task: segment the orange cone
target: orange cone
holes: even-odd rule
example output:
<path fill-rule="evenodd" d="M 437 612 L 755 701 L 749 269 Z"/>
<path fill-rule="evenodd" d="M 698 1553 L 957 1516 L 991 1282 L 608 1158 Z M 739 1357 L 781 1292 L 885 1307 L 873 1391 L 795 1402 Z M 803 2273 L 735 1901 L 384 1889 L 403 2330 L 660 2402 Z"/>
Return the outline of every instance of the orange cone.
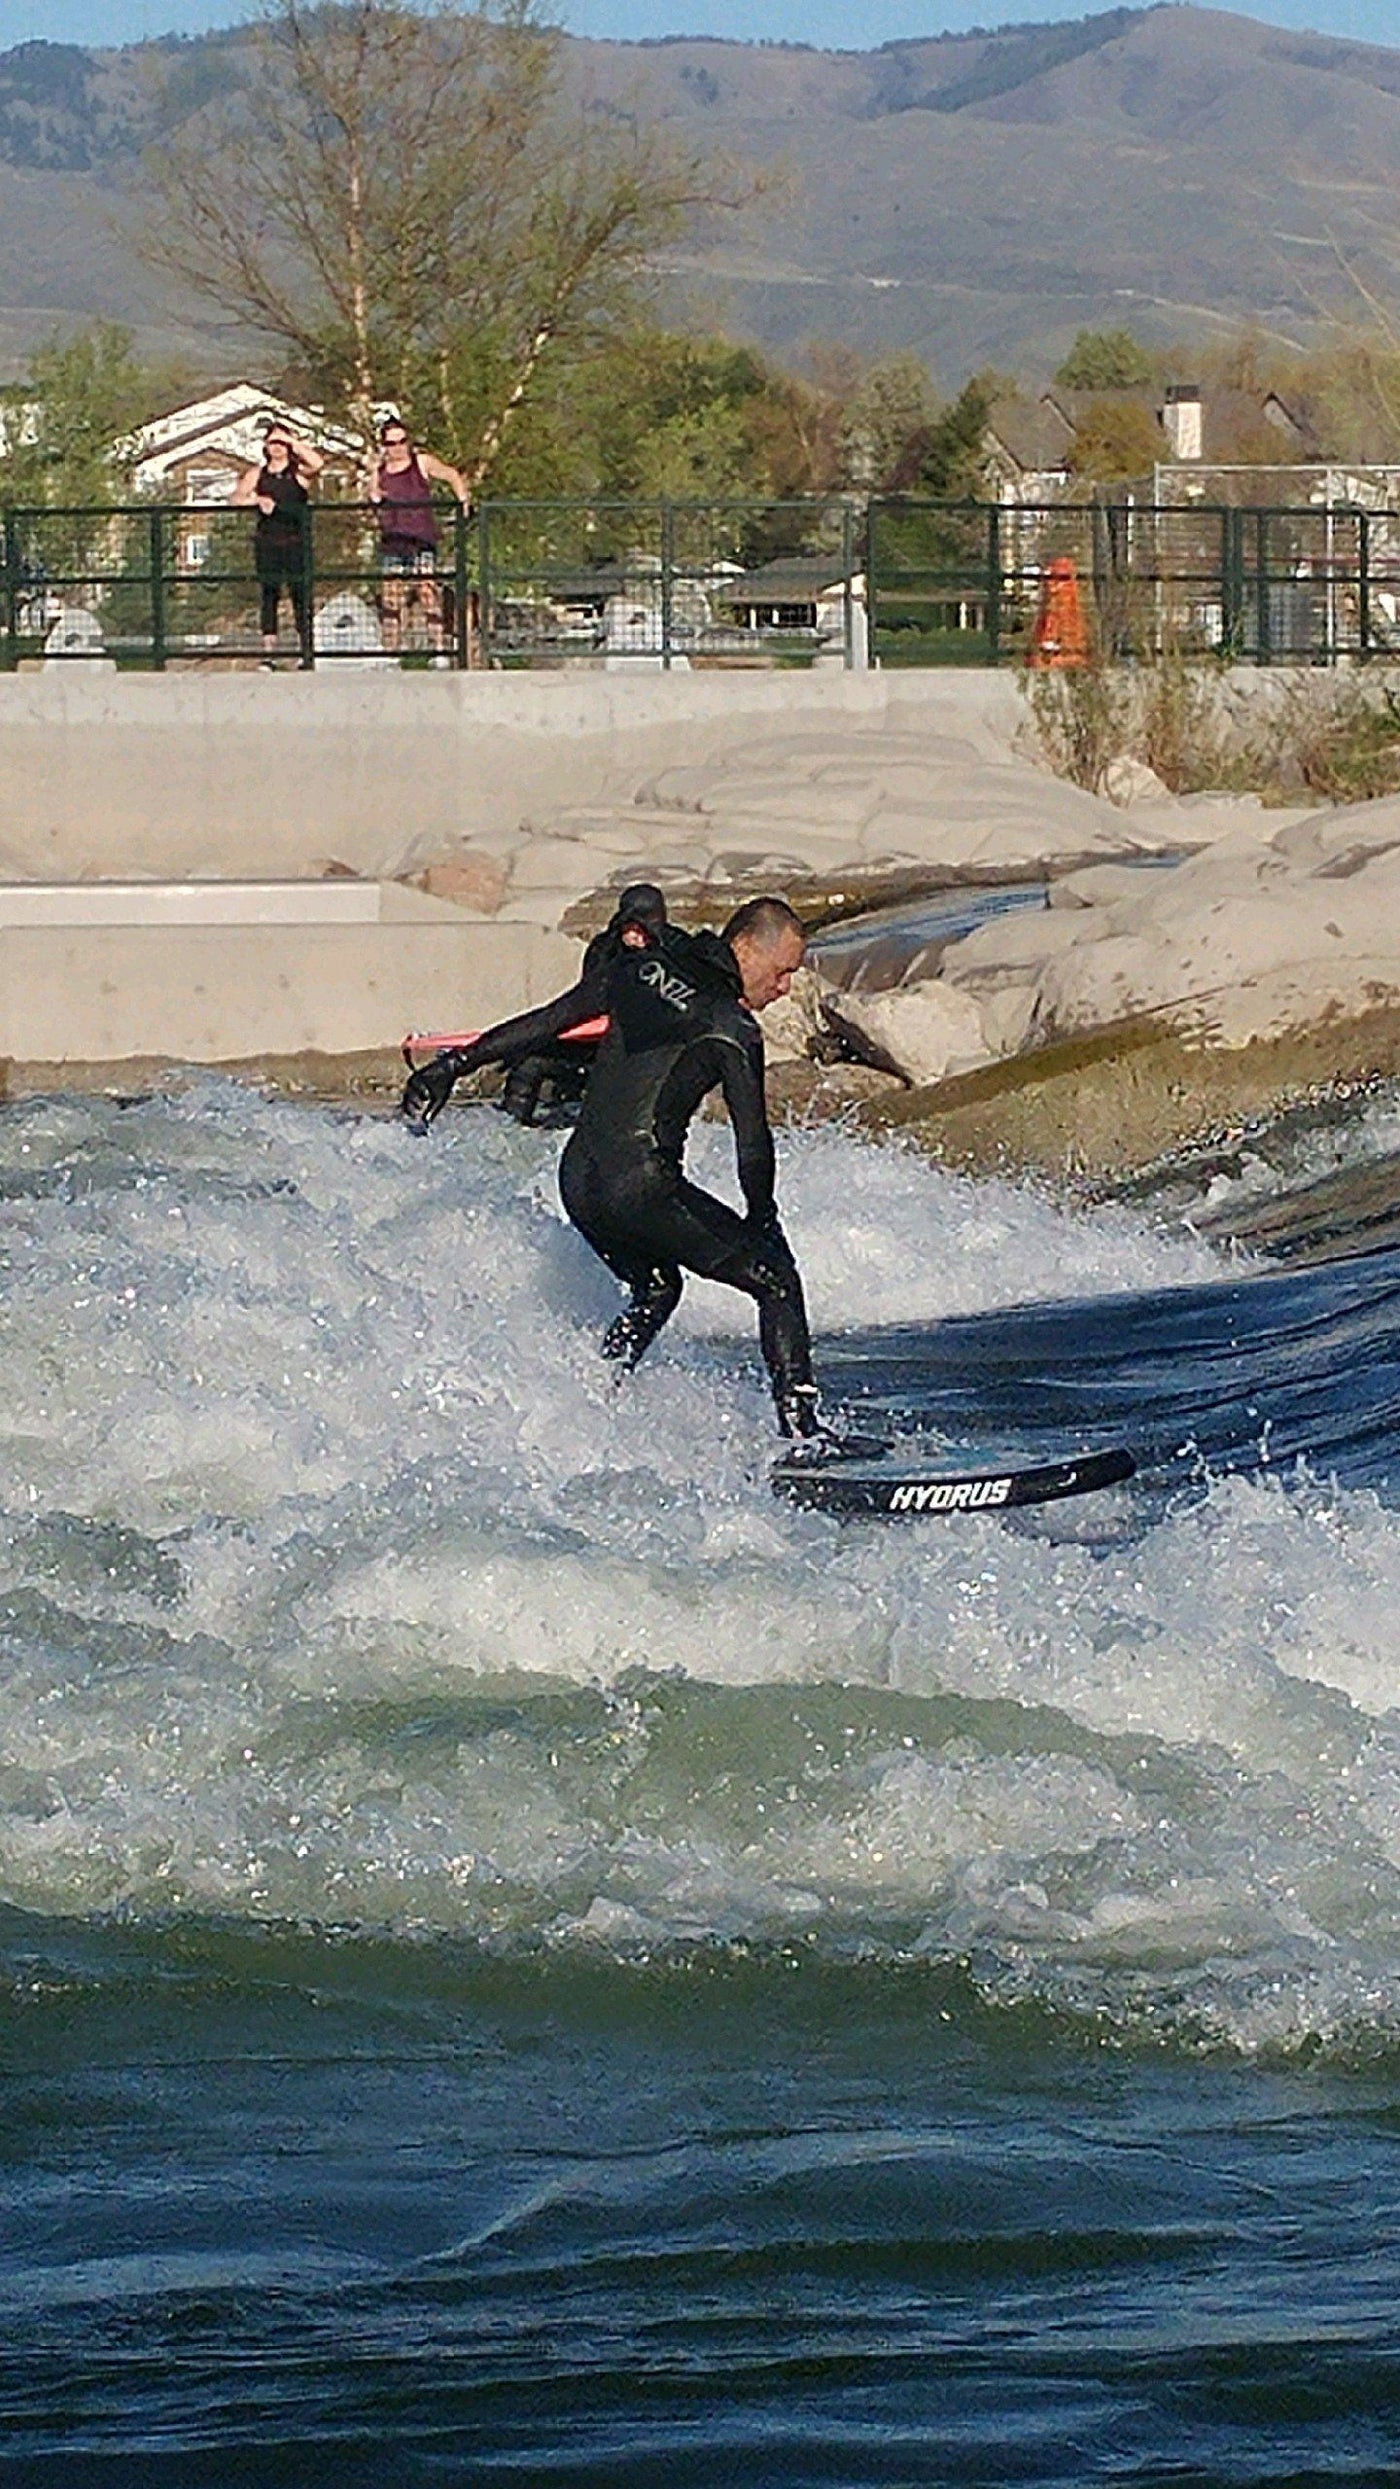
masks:
<path fill-rule="evenodd" d="M 1028 663 L 1031 668 L 1043 670 L 1084 666 L 1090 659 L 1090 640 L 1075 563 L 1067 556 L 1052 558 L 1044 573 L 1039 610 L 1033 631 Z"/>

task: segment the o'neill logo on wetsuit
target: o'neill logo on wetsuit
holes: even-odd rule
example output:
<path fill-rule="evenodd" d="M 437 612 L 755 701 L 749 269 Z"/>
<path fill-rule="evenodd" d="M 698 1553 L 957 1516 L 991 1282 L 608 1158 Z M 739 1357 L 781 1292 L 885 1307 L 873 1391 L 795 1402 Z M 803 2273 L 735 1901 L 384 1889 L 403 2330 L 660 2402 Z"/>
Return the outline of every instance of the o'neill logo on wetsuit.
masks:
<path fill-rule="evenodd" d="M 676 1010 L 684 1010 L 695 998 L 696 989 L 672 973 L 659 961 L 648 961 L 640 966 L 637 973 L 640 982 L 655 991 L 659 998 Z"/>
<path fill-rule="evenodd" d="M 921 1483 L 912 1481 L 892 1486 L 886 1508 L 892 1512 L 935 1512 L 955 1510 L 972 1510 L 1003 1505 L 1009 1497 L 1012 1481 L 1010 1477 Z"/>

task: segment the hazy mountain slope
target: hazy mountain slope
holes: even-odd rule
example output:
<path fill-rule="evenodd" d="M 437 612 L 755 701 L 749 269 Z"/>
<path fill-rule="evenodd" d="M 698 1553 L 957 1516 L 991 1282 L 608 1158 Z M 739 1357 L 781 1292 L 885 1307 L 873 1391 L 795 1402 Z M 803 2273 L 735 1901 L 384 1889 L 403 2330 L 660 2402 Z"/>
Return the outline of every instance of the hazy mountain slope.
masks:
<path fill-rule="evenodd" d="M 1251 319 L 1296 338 L 1316 328 L 1320 298 L 1345 299 L 1333 242 L 1373 281 L 1385 282 L 1378 232 L 1400 233 L 1400 51 L 1292 34 L 1219 12 L 1166 8 L 1116 11 L 1075 24 L 893 45 L 868 55 L 696 41 L 571 45 L 573 73 L 600 112 L 642 104 L 738 156 L 787 168 L 776 204 L 667 273 L 669 297 L 781 347 L 821 333 L 869 346 L 916 345 L 949 384 L 977 362 L 1043 367 L 1081 323 L 1125 320 L 1149 337 Z M 117 194 L 139 180 L 139 151 L 154 111 L 149 57 L 31 46 L 0 57 L 0 354 L 12 353 L 49 319 L 99 310 L 134 319 L 146 333 L 188 325 L 103 225 Z M 240 39 L 225 37 L 168 50 L 189 101 L 230 74 Z M 228 362 L 229 342 L 204 336 L 203 359 Z"/>

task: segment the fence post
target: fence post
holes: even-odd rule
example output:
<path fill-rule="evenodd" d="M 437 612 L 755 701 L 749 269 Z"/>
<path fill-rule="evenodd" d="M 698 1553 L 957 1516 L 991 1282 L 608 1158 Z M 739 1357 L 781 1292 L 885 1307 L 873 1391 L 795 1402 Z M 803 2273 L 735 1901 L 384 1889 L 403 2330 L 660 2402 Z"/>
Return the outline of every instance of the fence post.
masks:
<path fill-rule="evenodd" d="M 1255 548 L 1256 664 L 1267 665 L 1271 660 L 1271 620 L 1269 594 L 1267 512 L 1259 509 L 1255 514 Z"/>
<path fill-rule="evenodd" d="M 158 504 L 150 511 L 149 522 L 150 584 L 151 592 L 151 650 L 153 669 L 159 671 L 165 670 L 167 653 L 164 560 L 164 510 Z"/>
<path fill-rule="evenodd" d="M 1110 554 L 1106 546 L 1107 529 L 1103 503 L 1096 498 L 1090 508 L 1090 577 L 1095 613 L 1095 643 L 1101 651 L 1116 659 L 1124 653 L 1120 643 L 1123 634 L 1116 628 L 1106 648 L 1105 617 L 1109 613 Z"/>
<path fill-rule="evenodd" d="M 854 613 L 853 580 L 855 551 L 854 516 L 850 503 L 846 500 L 842 508 L 843 620 L 843 664 L 846 672 L 854 668 Z"/>
<path fill-rule="evenodd" d="M 453 559 L 454 575 L 454 607 L 453 657 L 456 670 L 466 670 L 469 664 L 468 570 L 467 553 L 467 510 L 458 499 L 454 505 Z"/>
<path fill-rule="evenodd" d="M 476 515 L 477 535 L 478 615 L 478 634 L 482 670 L 488 669 L 491 662 L 491 581 L 488 504 L 484 501 L 478 505 Z"/>
<path fill-rule="evenodd" d="M 1358 514 L 1358 569 L 1357 578 L 1358 600 L 1358 654 L 1364 658 L 1372 654 L 1371 633 L 1370 515 L 1363 507 Z"/>
<path fill-rule="evenodd" d="M 674 538 L 674 508 L 669 500 L 662 504 L 662 550 L 661 591 L 662 667 L 669 672 L 672 664 L 673 599 L 675 543 Z"/>
<path fill-rule="evenodd" d="M 303 625 L 300 634 L 300 670 L 315 670 L 314 628 L 315 559 L 314 544 L 315 513 L 313 505 L 307 503 L 302 514 L 301 541 L 301 586 Z"/>
<path fill-rule="evenodd" d="M 1001 653 L 1002 580 L 1001 515 L 1000 504 L 991 504 L 987 511 L 987 586 L 986 627 L 992 663 L 999 663 Z"/>
<path fill-rule="evenodd" d="M 6 507 L 4 514 L 5 650 L 5 671 L 17 672 L 19 658 L 20 549 L 18 517 L 13 507 Z"/>
<path fill-rule="evenodd" d="M 880 504 L 872 497 L 866 505 L 866 622 L 869 666 L 877 670 L 879 663 L 877 648 L 877 593 L 876 580 L 877 558 L 877 523 Z"/>

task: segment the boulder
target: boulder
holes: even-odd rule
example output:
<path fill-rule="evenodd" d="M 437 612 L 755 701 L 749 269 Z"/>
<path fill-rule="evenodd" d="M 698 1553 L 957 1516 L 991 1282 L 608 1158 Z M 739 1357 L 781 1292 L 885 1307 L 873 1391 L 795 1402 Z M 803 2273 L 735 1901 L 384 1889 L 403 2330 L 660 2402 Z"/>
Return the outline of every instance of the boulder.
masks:
<path fill-rule="evenodd" d="M 416 877 L 416 886 L 430 895 L 480 915 L 496 915 L 504 902 L 508 878 L 507 868 L 494 857 L 469 851 L 463 852 L 433 864 Z"/>
<path fill-rule="evenodd" d="M 977 999 L 988 1049 L 1005 1050 L 1036 1039 L 1079 1035 L 1125 1017 L 1151 1015 L 1196 1038 L 1230 1048 L 1306 1028 L 1324 1016 L 1355 1016 L 1400 1002 L 1400 801 L 1388 800 L 1284 825 L 1270 836 L 1244 822 L 1168 874 L 1097 869 L 1078 875 L 1048 915 L 1010 918 L 985 927 L 945 952 L 940 983 Z"/>
<path fill-rule="evenodd" d="M 977 1000 L 933 978 L 915 987 L 900 987 L 877 993 L 831 997 L 826 1006 L 828 1022 L 876 1068 L 893 1070 L 918 1087 L 976 1068 L 994 1057 Z"/>
<path fill-rule="evenodd" d="M 1111 803 L 1124 808 L 1136 803 L 1159 802 L 1170 798 L 1171 791 L 1147 763 L 1129 754 L 1121 754 L 1110 760 L 1102 774 L 1101 791 Z"/>
<path fill-rule="evenodd" d="M 786 996 L 758 1015 L 764 1038 L 766 1059 L 770 1064 L 813 1058 L 825 1028 L 823 1007 L 825 990 L 818 974 L 806 966 L 798 971 Z"/>

